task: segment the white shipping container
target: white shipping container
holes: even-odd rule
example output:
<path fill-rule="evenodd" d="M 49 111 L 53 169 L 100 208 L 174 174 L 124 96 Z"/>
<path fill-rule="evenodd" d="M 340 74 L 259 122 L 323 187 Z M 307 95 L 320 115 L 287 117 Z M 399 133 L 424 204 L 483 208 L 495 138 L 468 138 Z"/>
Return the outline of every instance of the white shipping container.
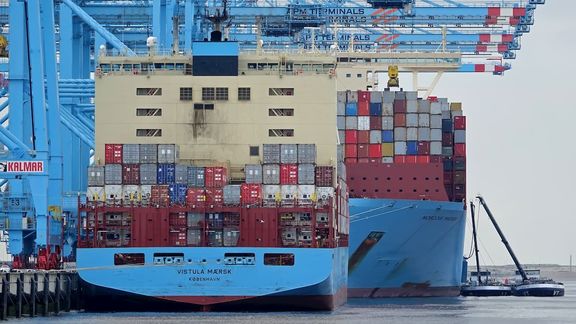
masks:
<path fill-rule="evenodd" d="M 394 113 L 393 108 L 393 103 L 382 103 L 382 115 L 385 116 L 393 116 Z"/>
<path fill-rule="evenodd" d="M 395 96 L 395 92 L 385 91 L 382 94 L 383 98 L 383 100 L 382 98 L 383 103 L 390 103 L 390 104 L 394 102 Z"/>
<path fill-rule="evenodd" d="M 438 115 L 442 113 L 443 109 L 442 110 L 443 106 L 440 103 L 436 102 L 434 103 L 432 103 L 431 106 L 430 113 L 433 114 Z"/>
<path fill-rule="evenodd" d="M 346 104 L 345 100 L 341 101 L 340 98 L 340 92 L 339 95 L 339 99 L 337 105 L 337 115 L 345 115 L 345 108 Z M 344 95 L 345 97 L 345 94 Z"/>
<path fill-rule="evenodd" d="M 275 200 L 277 195 L 281 195 L 281 189 L 280 185 L 264 185 L 262 186 L 263 194 L 263 198 L 266 200 Z"/>
<path fill-rule="evenodd" d="M 143 200 L 147 200 L 151 198 L 151 191 L 152 185 L 142 185 L 141 184 L 140 189 L 141 196 Z"/>
<path fill-rule="evenodd" d="M 444 105 L 443 105 L 439 102 L 432 103 L 438 106 L 433 109 L 435 111 L 450 111 L 449 104 L 448 106 Z"/>
<path fill-rule="evenodd" d="M 406 140 L 410 141 L 414 141 L 418 140 L 418 128 L 414 127 L 410 127 L 412 128 L 407 128 L 407 131 Z"/>
<path fill-rule="evenodd" d="M 449 111 L 442 111 L 442 115 L 441 113 L 442 119 L 451 119 L 451 112 Z"/>
<path fill-rule="evenodd" d="M 292 200 L 296 198 L 298 194 L 298 186 L 296 185 L 282 185 L 281 188 L 281 196 L 283 200 Z"/>
<path fill-rule="evenodd" d="M 315 193 L 315 186 L 313 185 L 298 185 L 298 198 L 301 199 L 305 199 L 307 200 L 312 198 Z"/>
<path fill-rule="evenodd" d="M 393 130 L 394 128 L 394 117 L 384 116 L 386 117 L 382 117 L 382 130 Z"/>
<path fill-rule="evenodd" d="M 352 129 L 356 130 L 358 127 L 358 117 L 354 116 L 348 116 L 346 117 L 345 118 L 345 125 L 346 129 Z"/>
<path fill-rule="evenodd" d="M 418 98 L 418 92 L 416 91 L 406 91 L 405 94 L 407 100 L 417 100 Z"/>
<path fill-rule="evenodd" d="M 464 130 L 455 130 L 454 133 L 454 143 L 457 144 L 462 144 L 466 143 L 466 131 Z"/>
<path fill-rule="evenodd" d="M 382 159 L 382 163 L 385 163 L 390 164 L 394 163 L 394 158 L 392 157 L 383 157 Z"/>
<path fill-rule="evenodd" d="M 403 127 L 398 127 L 394 128 L 394 139 L 398 141 L 403 141 L 407 140 L 407 128 Z"/>
<path fill-rule="evenodd" d="M 450 108 L 449 104 L 446 99 L 446 101 L 445 102 L 441 102 L 441 111 L 450 110 Z M 445 99 L 445 98 L 441 98 L 444 99 Z"/>
<path fill-rule="evenodd" d="M 106 196 L 104 187 L 102 186 L 91 186 L 87 188 L 87 191 L 86 196 L 88 201 L 101 201 L 105 200 Z"/>
<path fill-rule="evenodd" d="M 382 101 L 382 93 L 377 91 L 374 91 L 370 92 L 370 102 L 373 103 L 381 103 Z"/>
<path fill-rule="evenodd" d="M 418 140 L 421 141 L 430 141 L 430 128 L 425 127 L 421 127 L 419 128 L 418 129 Z"/>
<path fill-rule="evenodd" d="M 440 141 L 432 141 L 430 144 L 430 154 L 433 155 L 441 155 L 442 153 L 442 142 Z"/>
<path fill-rule="evenodd" d="M 407 100 L 407 113 L 417 113 L 418 111 L 418 101 L 416 100 Z"/>
<path fill-rule="evenodd" d="M 406 127 L 418 127 L 418 114 L 414 113 L 410 114 L 406 114 Z"/>
<path fill-rule="evenodd" d="M 405 155 L 407 151 L 407 143 L 403 141 L 399 141 L 394 143 L 394 151 L 396 155 Z"/>
<path fill-rule="evenodd" d="M 418 116 L 418 126 L 421 127 L 430 127 L 430 115 L 426 113 L 420 113 Z"/>
<path fill-rule="evenodd" d="M 435 129 L 441 129 L 442 127 L 442 116 L 440 115 L 430 115 L 430 128 Z"/>
<path fill-rule="evenodd" d="M 459 116 L 463 116 L 463 111 L 459 110 L 459 111 L 452 110 L 451 113 L 451 117 Z"/>
<path fill-rule="evenodd" d="M 423 113 L 429 113 L 431 109 L 431 102 L 427 100 L 419 100 L 418 103 L 418 112 Z"/>
<path fill-rule="evenodd" d="M 107 185 L 103 188 L 106 194 L 106 199 L 111 200 L 120 200 L 122 197 L 122 185 Z"/>
<path fill-rule="evenodd" d="M 139 200 L 140 188 L 140 186 L 136 185 L 124 185 L 122 188 L 122 196 L 124 200 L 126 200 L 131 201 L 129 200 L 137 201 Z"/>
<path fill-rule="evenodd" d="M 436 129 L 432 128 L 431 130 L 430 128 L 430 140 L 433 141 L 441 141 L 442 139 L 442 130 L 440 129 Z"/>
<path fill-rule="evenodd" d="M 320 200 L 326 200 L 334 196 L 335 189 L 332 187 L 316 187 L 316 191 L 317 199 Z"/>
<path fill-rule="evenodd" d="M 358 119 L 358 130 L 370 130 L 370 117 L 368 116 L 359 116 Z"/>

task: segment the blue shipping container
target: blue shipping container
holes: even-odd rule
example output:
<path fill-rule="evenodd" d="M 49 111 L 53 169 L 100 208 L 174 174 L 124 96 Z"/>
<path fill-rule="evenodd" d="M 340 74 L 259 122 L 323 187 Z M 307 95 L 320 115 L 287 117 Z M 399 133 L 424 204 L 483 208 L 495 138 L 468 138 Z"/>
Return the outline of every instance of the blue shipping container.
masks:
<path fill-rule="evenodd" d="M 442 119 L 442 131 L 445 132 L 452 132 L 452 120 L 450 119 Z"/>
<path fill-rule="evenodd" d="M 446 171 L 452 171 L 453 169 L 453 161 L 450 159 L 444 159 L 443 162 L 443 170 Z"/>
<path fill-rule="evenodd" d="M 385 143 L 392 143 L 394 140 L 394 131 L 392 130 L 383 130 L 382 133 L 382 142 Z"/>
<path fill-rule="evenodd" d="M 346 115 L 349 116 L 355 116 L 358 114 L 358 110 L 357 103 L 353 102 L 346 104 Z"/>
<path fill-rule="evenodd" d="M 158 184 L 173 184 L 175 181 L 175 164 L 158 164 L 157 181 Z"/>
<path fill-rule="evenodd" d="M 169 191 L 170 201 L 174 204 L 184 204 L 186 200 L 187 186 L 184 184 L 170 184 L 169 187 Z"/>
<path fill-rule="evenodd" d="M 370 115 L 373 116 L 381 116 L 382 114 L 382 104 L 378 102 L 374 103 L 370 103 Z"/>
<path fill-rule="evenodd" d="M 407 141 L 407 155 L 417 155 L 418 151 L 418 141 Z"/>

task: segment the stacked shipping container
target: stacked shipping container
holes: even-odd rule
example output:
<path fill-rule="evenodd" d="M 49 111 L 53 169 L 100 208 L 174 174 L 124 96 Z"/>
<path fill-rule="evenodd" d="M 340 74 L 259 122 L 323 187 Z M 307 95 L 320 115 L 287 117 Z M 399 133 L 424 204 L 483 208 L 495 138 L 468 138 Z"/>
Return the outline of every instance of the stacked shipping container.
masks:
<path fill-rule="evenodd" d="M 465 198 L 466 145 L 465 141 L 466 120 L 462 113 L 461 104 L 457 103 L 449 104 L 447 99 L 431 97 L 423 99 L 417 97 L 417 92 L 340 91 L 338 95 L 338 113 L 337 120 L 339 139 L 344 145 L 345 164 L 368 163 L 405 164 L 419 164 L 444 163 L 444 183 L 449 199 L 459 201 Z"/>

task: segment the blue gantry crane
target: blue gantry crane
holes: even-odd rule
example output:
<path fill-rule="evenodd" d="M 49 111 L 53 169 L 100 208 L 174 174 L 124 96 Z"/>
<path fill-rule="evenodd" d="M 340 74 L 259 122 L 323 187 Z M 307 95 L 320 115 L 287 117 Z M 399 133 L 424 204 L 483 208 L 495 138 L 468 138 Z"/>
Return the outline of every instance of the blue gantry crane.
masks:
<path fill-rule="evenodd" d="M 0 2 L 0 25 L 4 33 L 8 33 L 8 58 L 4 57 L 5 47 L 0 54 L 0 137 L 0 204 L 0 228 L 8 238 L 8 251 L 14 257 L 14 267 L 36 267 L 46 269 L 58 267 L 63 258 L 73 258 L 78 198 L 87 186 L 87 172 L 94 146 L 94 75 L 98 56 L 111 51 L 118 55 L 132 56 L 147 50 L 146 41 L 150 36 L 156 37 L 159 52 L 192 52 L 192 42 L 206 38 L 213 26 L 204 17 L 226 7 L 229 18 L 223 27 L 225 38 L 239 42 L 245 49 L 291 49 L 386 53 L 442 52 L 462 54 L 455 72 L 485 72 L 501 74 L 510 67 L 509 62 L 521 48 L 521 38 L 534 23 L 535 11 L 545 0 L 390 0 L 347 1 L 343 0 L 124 0 L 120 1 L 100 0 L 21 0 Z"/>

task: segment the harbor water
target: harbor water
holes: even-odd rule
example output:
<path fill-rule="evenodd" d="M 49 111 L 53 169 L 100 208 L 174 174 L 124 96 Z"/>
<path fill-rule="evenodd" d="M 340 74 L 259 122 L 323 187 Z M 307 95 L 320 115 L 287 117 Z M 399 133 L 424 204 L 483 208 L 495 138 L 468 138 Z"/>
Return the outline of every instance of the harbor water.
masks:
<path fill-rule="evenodd" d="M 525 297 L 480 297 L 388 299 L 360 299 L 350 300 L 348 304 L 333 312 L 227 313 L 90 313 L 74 312 L 46 318 L 22 319 L 18 323 L 42 323 L 51 322 L 80 324 L 85 323 L 185 323 L 189 322 L 200 323 L 244 323 L 248 324 L 271 323 L 352 323 L 356 324 L 367 323 L 522 323 L 576 323 L 576 281 L 565 282 L 567 294 L 563 297 L 549 298 Z"/>

